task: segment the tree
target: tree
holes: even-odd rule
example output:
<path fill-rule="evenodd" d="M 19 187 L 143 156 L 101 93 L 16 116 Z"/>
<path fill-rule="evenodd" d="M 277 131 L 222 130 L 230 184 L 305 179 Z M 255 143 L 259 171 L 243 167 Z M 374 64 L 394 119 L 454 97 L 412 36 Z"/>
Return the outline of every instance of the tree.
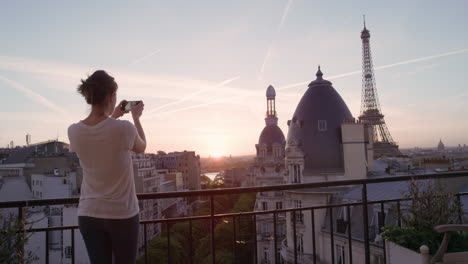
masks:
<path fill-rule="evenodd" d="M 433 231 L 433 228 L 438 225 L 453 224 L 458 223 L 458 215 L 461 205 L 453 193 L 448 192 L 444 190 L 444 186 L 434 183 L 434 181 L 411 181 L 408 192 L 403 196 L 410 201 L 401 216 L 402 228 L 395 226 L 386 226 L 382 234 L 383 238 L 390 240 L 404 247 L 417 251 L 421 245 L 427 245 L 431 253 L 435 253 L 439 247 L 442 240 L 442 235 Z M 457 251 L 464 251 L 468 250 L 468 236 L 455 233 L 450 241 L 448 252 Z"/>
<path fill-rule="evenodd" d="M 201 174 L 201 180 L 200 178 L 201 184 L 205 189 L 210 187 L 212 182 L 212 180 L 207 176 L 203 174 L 202 176 Z"/>
<path fill-rule="evenodd" d="M 18 219 L 14 214 L 11 213 L 6 217 L 0 214 L 0 263 L 9 263 L 14 264 L 19 263 L 28 264 L 33 262 L 38 259 L 33 253 L 29 251 L 25 252 L 24 248 L 31 234 L 24 231 L 25 227 L 30 224 L 23 220 Z"/>
<path fill-rule="evenodd" d="M 148 263 L 155 264 L 164 264 L 168 263 L 168 257 L 167 236 L 163 236 L 161 237 L 157 237 L 151 240 L 148 247 Z M 181 264 L 184 263 L 188 256 L 184 251 L 181 245 L 177 239 L 172 239 L 171 237 L 170 242 L 170 247 L 171 263 Z M 136 262 L 139 264 L 145 263 L 145 256 L 143 256 Z"/>

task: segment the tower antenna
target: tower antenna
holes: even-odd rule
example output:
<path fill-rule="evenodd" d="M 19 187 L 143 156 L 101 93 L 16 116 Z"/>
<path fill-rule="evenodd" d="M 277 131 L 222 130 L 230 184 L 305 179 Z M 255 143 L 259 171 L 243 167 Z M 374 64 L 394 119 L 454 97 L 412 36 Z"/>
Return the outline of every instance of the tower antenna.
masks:
<path fill-rule="evenodd" d="M 366 28 L 365 14 L 363 14 L 363 18 L 364 28 Z"/>

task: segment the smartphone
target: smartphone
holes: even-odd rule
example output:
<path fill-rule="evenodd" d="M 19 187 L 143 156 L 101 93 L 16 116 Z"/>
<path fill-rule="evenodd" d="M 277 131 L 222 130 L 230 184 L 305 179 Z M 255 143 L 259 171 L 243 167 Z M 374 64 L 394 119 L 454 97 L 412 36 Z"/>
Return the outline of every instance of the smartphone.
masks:
<path fill-rule="evenodd" d="M 125 111 L 130 111 L 131 109 L 131 105 L 134 105 L 135 106 L 142 102 L 140 101 L 127 101 L 121 105 L 121 109 Z"/>

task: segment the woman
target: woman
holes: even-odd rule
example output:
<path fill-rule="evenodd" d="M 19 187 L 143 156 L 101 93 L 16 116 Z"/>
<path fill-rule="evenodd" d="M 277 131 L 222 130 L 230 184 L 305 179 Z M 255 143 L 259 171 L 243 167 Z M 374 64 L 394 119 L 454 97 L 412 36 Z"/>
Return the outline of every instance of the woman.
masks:
<path fill-rule="evenodd" d="M 70 145 L 70 151 L 75 152 L 79 158 L 83 173 L 83 179 L 81 187 L 81 194 L 78 209 L 78 216 L 79 228 L 84 240 L 92 264 L 101 264 L 112 263 L 112 259 L 117 263 L 127 264 L 136 262 L 139 221 L 139 208 L 135 188 L 131 155 L 132 151 L 138 153 L 144 152 L 146 147 L 146 140 L 140 121 L 144 106 L 142 102 L 136 106 L 132 105 L 130 111 L 134 121 L 134 125 L 127 121 L 117 119 L 127 113 L 120 107 L 123 102 L 116 107 L 116 94 L 118 86 L 112 77 L 102 70 L 98 70 L 81 83 L 78 87 L 78 91 L 92 107 L 91 112 L 87 118 L 70 126 L 68 130 Z"/>

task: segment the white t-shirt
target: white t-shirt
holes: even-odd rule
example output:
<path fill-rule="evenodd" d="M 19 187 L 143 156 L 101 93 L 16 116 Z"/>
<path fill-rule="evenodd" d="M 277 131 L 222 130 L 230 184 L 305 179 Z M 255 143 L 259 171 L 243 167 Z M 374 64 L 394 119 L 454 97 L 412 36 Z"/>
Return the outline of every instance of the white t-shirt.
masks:
<path fill-rule="evenodd" d="M 75 152 L 80 160 L 80 164 L 83 171 L 83 180 L 81 186 L 81 194 L 79 202 L 78 211 L 78 216 L 87 216 L 99 218 L 122 219 L 135 216 L 139 211 L 138 201 L 136 195 L 131 154 L 137 134 L 137 131 L 134 125 L 128 121 L 118 120 L 110 117 L 93 126 L 86 125 L 81 121 L 71 125 L 68 129 L 68 135 L 70 143 L 70 151 Z"/>

